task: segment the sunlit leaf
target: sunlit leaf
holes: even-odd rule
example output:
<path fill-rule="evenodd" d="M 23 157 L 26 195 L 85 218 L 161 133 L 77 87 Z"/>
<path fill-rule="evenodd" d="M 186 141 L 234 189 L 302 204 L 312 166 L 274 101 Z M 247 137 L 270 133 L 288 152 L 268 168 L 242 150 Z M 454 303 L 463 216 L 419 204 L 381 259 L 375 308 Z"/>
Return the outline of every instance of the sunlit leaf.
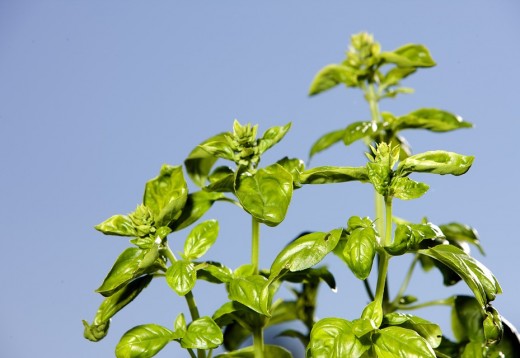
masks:
<path fill-rule="evenodd" d="M 378 131 L 378 124 L 374 122 L 370 121 L 358 121 L 360 122 L 355 122 L 347 126 L 345 130 L 344 129 L 343 141 L 345 145 L 349 145 L 360 139 L 371 136 Z"/>
<path fill-rule="evenodd" d="M 398 199 L 405 200 L 410 200 L 418 198 L 425 194 L 429 190 L 429 186 L 426 184 L 421 182 L 417 182 L 407 177 L 394 177 L 391 182 L 390 189 L 390 195 Z"/>
<path fill-rule="evenodd" d="M 322 92 L 334 87 L 342 82 L 348 86 L 354 86 L 357 82 L 356 76 L 352 69 L 346 66 L 335 64 L 330 64 L 321 69 L 316 75 L 311 84 L 309 91 L 309 95 L 315 95 Z"/>
<path fill-rule="evenodd" d="M 184 255 L 186 260 L 193 260 L 197 259 L 205 254 L 215 242 L 217 238 L 219 230 L 219 226 L 217 220 L 209 220 L 199 224 L 192 229 L 185 242 L 184 247 Z"/>
<path fill-rule="evenodd" d="M 417 44 L 407 44 L 391 52 L 382 52 L 380 56 L 386 61 L 395 64 L 400 67 L 432 67 L 436 64 L 432 58 L 429 51 L 425 46 Z"/>
<path fill-rule="evenodd" d="M 178 295 L 183 296 L 193 289 L 196 282 L 197 275 L 194 266 L 191 262 L 184 260 L 179 260 L 174 262 L 173 262 L 166 272 L 166 281 L 168 284 Z"/>
<path fill-rule="evenodd" d="M 132 221 L 128 216 L 124 215 L 114 215 L 100 224 L 96 225 L 95 229 L 107 235 L 130 236 L 137 236 L 137 232 Z"/>
<path fill-rule="evenodd" d="M 135 277 L 139 269 L 139 266 L 146 252 L 145 251 L 134 247 L 130 247 L 123 251 L 117 259 L 101 286 L 96 291 L 106 297 L 111 295 L 124 285 Z"/>
<path fill-rule="evenodd" d="M 436 324 L 422 318 L 413 315 L 394 312 L 384 315 L 383 325 L 398 326 L 413 330 L 423 337 L 429 344 L 432 348 L 436 348 L 440 345 L 442 338 L 442 332 L 440 327 Z"/>
<path fill-rule="evenodd" d="M 326 318 L 316 322 L 312 329 L 310 340 L 307 350 L 309 357 L 316 358 L 333 358 L 356 357 L 361 357 L 370 347 L 369 342 L 363 342 L 352 332 L 352 322 L 338 318 Z"/>
<path fill-rule="evenodd" d="M 432 348 L 426 340 L 418 333 L 413 330 L 404 328 L 397 326 L 391 326 L 382 329 L 374 334 L 374 349 L 378 358 L 397 358 L 406 357 L 429 358 L 435 358 L 436 356 Z"/>
<path fill-rule="evenodd" d="M 445 132 L 463 128 L 471 128 L 472 124 L 463 120 L 462 118 L 446 111 L 433 108 L 423 108 L 410 113 L 404 116 L 398 117 L 391 125 L 392 130 L 396 132 L 405 129 L 426 129 L 435 132 Z"/>
<path fill-rule="evenodd" d="M 258 149 L 259 147 L 259 155 L 263 154 L 267 150 L 279 142 L 286 134 L 291 127 L 291 123 L 289 123 L 284 126 L 276 126 L 269 128 L 259 140 Z"/>
<path fill-rule="evenodd" d="M 470 168 L 473 162 L 474 158 L 473 156 L 467 156 L 451 152 L 443 151 L 430 151 L 411 156 L 400 162 L 397 169 L 397 175 L 401 176 L 405 176 L 413 172 L 438 174 L 443 175 L 449 174 L 457 176 L 466 173 Z"/>
<path fill-rule="evenodd" d="M 198 349 L 212 349 L 220 346 L 223 342 L 223 335 L 220 328 L 211 317 L 205 316 L 195 320 L 189 325 L 185 334 L 181 340 L 181 345 L 183 348 Z"/>
<path fill-rule="evenodd" d="M 336 131 L 329 132 L 322 136 L 316 141 L 312 144 L 309 155 L 309 159 L 313 157 L 316 154 L 330 147 L 343 139 L 345 131 L 345 129 L 335 130 Z"/>
<path fill-rule="evenodd" d="M 226 138 L 230 135 L 227 133 L 221 133 L 208 139 L 200 145 L 193 149 L 187 158 L 184 163 L 189 176 L 196 185 L 202 188 L 206 185 L 207 178 L 213 166 L 219 158 L 205 150 L 201 147 L 206 143 L 219 142 L 227 142 Z"/>
<path fill-rule="evenodd" d="M 368 177 L 366 167 L 344 167 L 324 166 L 305 170 L 300 177 L 303 184 L 321 184 L 338 183 L 352 181 L 368 182 Z"/>
<path fill-rule="evenodd" d="M 158 353 L 162 348 L 172 340 L 173 332 L 167 328 L 154 324 L 147 324 L 134 327 L 125 333 L 117 345 L 115 353 L 117 358 L 147 358 L 152 357 Z"/>
<path fill-rule="evenodd" d="M 229 291 L 229 299 L 240 303 L 248 307 L 253 310 L 266 316 L 271 316 L 269 311 L 272 297 L 270 295 L 267 279 L 260 275 L 253 275 L 248 277 L 238 278 L 233 279 L 229 284 L 228 293 Z"/>

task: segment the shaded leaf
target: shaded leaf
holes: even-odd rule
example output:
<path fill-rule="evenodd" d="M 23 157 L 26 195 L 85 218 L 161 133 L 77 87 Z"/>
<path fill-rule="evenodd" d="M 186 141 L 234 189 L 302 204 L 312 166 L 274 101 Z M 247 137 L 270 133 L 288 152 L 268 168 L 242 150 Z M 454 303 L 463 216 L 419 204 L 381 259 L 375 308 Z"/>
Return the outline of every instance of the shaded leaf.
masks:
<path fill-rule="evenodd" d="M 197 270 L 197 278 L 205 280 L 209 282 L 216 283 L 227 283 L 231 281 L 233 277 L 231 270 L 227 267 L 217 262 L 206 262 L 206 266 L 203 267 Z"/>
<path fill-rule="evenodd" d="M 264 357 L 288 358 L 292 358 L 292 354 L 287 350 L 281 346 L 271 345 L 266 344 L 264 347 Z M 232 357 L 241 358 L 255 358 L 255 351 L 253 346 L 249 346 L 232 352 L 228 352 L 217 356 L 214 358 L 234 358 Z"/>
<path fill-rule="evenodd" d="M 212 206 L 215 201 L 222 200 L 226 197 L 221 193 L 202 191 L 197 191 L 188 195 L 186 203 L 182 210 L 180 217 L 175 220 L 170 224 L 170 228 L 174 231 L 180 230 L 192 224 L 202 217 Z"/>
<path fill-rule="evenodd" d="M 301 182 L 304 184 L 321 184 L 338 183 L 352 181 L 368 182 L 368 177 L 366 167 L 345 167 L 323 166 L 306 170 L 301 175 Z"/>
<path fill-rule="evenodd" d="M 430 239 L 431 240 L 445 237 L 439 227 L 431 223 L 421 224 L 410 224 L 398 224 L 396 227 L 394 237 L 394 241 L 391 246 L 385 248 L 386 251 L 392 255 L 401 255 L 413 250 L 417 250 L 419 248 L 419 244 L 424 240 Z"/>
<path fill-rule="evenodd" d="M 473 228 L 467 225 L 459 223 L 453 222 L 448 224 L 440 225 L 439 227 L 445 235 L 447 240 L 451 243 L 457 243 L 459 244 L 465 242 L 472 244 L 477 247 L 481 254 L 484 255 L 484 251 L 481 245 L 479 240 L 477 231 Z"/>
<path fill-rule="evenodd" d="M 436 348 L 440 345 L 442 338 L 442 332 L 440 327 L 436 324 L 422 318 L 413 315 L 394 312 L 384 315 L 383 325 L 398 326 L 413 330 L 423 337 L 429 344 L 432 348 Z"/>
<path fill-rule="evenodd" d="M 202 188 L 206 185 L 207 178 L 218 158 L 204 149 L 203 146 L 205 143 L 220 142 L 226 142 L 229 135 L 228 133 L 221 133 L 208 139 L 192 150 L 192 151 L 184 162 L 188 175 L 196 185 Z"/>

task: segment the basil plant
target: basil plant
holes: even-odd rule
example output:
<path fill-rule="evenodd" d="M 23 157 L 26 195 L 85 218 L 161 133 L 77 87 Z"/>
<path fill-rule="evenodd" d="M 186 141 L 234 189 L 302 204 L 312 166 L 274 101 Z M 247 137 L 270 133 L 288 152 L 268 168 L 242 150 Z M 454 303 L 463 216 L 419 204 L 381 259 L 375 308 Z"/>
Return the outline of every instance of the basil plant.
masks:
<path fill-rule="evenodd" d="M 146 323 L 127 330 L 115 348 L 115 357 L 155 357 L 167 344 L 179 344 L 190 357 L 209 358 L 219 346 L 219 357 L 293 357 L 288 348 L 264 342 L 265 329 L 278 330 L 278 335 L 292 337 L 302 344 L 308 358 L 379 357 L 514 357 L 520 355 L 520 340 L 515 329 L 491 303 L 502 290 L 496 277 L 480 262 L 471 256 L 470 246 L 484 253 L 476 230 L 469 225 L 455 221 L 438 225 L 425 218 L 420 222 L 411 222 L 393 215 L 393 200 L 417 200 L 429 190 L 428 184 L 417 180 L 416 173 L 461 176 L 471 168 L 474 156 L 435 149 L 414 155 L 402 132 L 409 130 L 444 132 L 473 127 L 471 123 L 448 111 L 434 108 L 420 108 L 403 115 L 380 111 L 380 101 L 413 91 L 400 83 L 421 69 L 436 66 L 426 46 L 410 44 L 385 52 L 369 33 L 359 33 L 351 37 L 351 43 L 343 62 L 324 66 L 311 82 L 309 93 L 314 96 L 339 85 L 361 90 L 370 110 L 371 119 L 350 123 L 322 135 L 310 147 L 310 158 L 338 143 L 348 146 L 357 141 L 365 142 L 367 162 L 364 166 L 325 166 L 306 168 L 302 159 L 285 157 L 273 163 L 261 166 L 263 154 L 283 139 L 292 123 L 269 128 L 259 136 L 258 126 L 234 121 L 231 131 L 219 133 L 195 146 L 182 165 L 163 165 L 157 176 L 146 183 L 142 201 L 132 213 L 115 215 L 94 227 L 103 234 L 128 237 L 129 246 L 119 255 L 96 291 L 103 299 L 91 323 L 83 321 L 85 338 L 95 342 L 105 338 L 115 315 L 129 304 L 154 280 L 164 280 L 174 294 L 184 298 L 190 315 L 172 312 L 172 327 Z M 285 219 L 294 195 L 308 185 L 331 185 L 344 182 L 358 182 L 372 186 L 375 200 L 373 217 L 352 216 L 333 228 L 324 228 L 318 232 L 304 232 L 289 242 L 273 260 L 269 268 L 259 268 L 260 226 L 276 227 Z M 220 262 L 205 260 L 204 256 L 216 243 L 220 224 L 213 219 L 203 220 L 210 208 L 220 202 L 234 204 L 246 212 L 251 221 L 251 260 L 238 267 L 231 268 Z M 340 316 L 317 320 L 315 313 L 319 303 L 318 293 L 322 284 L 336 289 L 335 275 L 345 275 L 344 271 L 332 273 L 322 262 L 328 255 L 336 255 L 364 286 L 360 293 L 367 295 L 369 302 L 356 319 L 350 320 Z M 453 295 L 426 302 L 408 292 L 408 284 L 415 269 L 439 270 L 447 287 L 463 281 L 473 295 Z M 227 293 L 227 298 L 215 312 L 200 313 L 192 290 L 200 279 L 218 285 Z M 450 305 L 453 339 L 449 339 L 440 325 L 408 312 L 435 305 Z M 408 271 L 397 293 L 391 297 L 387 278 L 390 264 L 406 255 L 413 257 Z M 184 250 L 176 256 L 168 245 L 169 238 L 184 239 Z M 290 299 L 274 298 L 279 289 L 288 283 L 293 294 Z M 279 329 L 277 325 L 300 321 L 296 329 Z M 189 193 L 186 177 L 194 183 L 198 190 Z M 377 278 L 375 285 L 368 280 L 374 270 Z M 296 233 L 305 228 L 294 228 Z"/>

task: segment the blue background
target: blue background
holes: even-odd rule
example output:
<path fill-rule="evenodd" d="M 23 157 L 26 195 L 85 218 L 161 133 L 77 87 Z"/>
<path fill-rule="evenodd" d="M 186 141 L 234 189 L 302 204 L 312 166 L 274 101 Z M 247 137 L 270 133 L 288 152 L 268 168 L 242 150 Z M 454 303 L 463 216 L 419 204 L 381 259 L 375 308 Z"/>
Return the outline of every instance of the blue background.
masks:
<path fill-rule="evenodd" d="M 2 226 L 0 317 L 0 354 L 4 357 L 110 357 L 120 336 L 132 326 L 152 322 L 171 327 L 178 312 L 186 311 L 185 302 L 168 288 L 164 281 L 153 282 L 137 300 L 114 318 L 108 336 L 97 344 L 84 340 L 81 319 L 92 320 L 102 297 L 94 293 L 119 253 L 128 245 L 125 238 L 103 236 L 92 227 L 115 213 L 129 214 L 140 203 L 145 182 L 158 174 L 161 164 L 180 164 L 196 144 L 219 132 L 231 130 L 232 119 L 259 124 L 261 133 L 271 126 L 292 122 L 292 128 L 284 140 L 267 153 L 261 164 L 266 165 L 286 155 L 305 158 L 312 143 L 325 132 L 344 127 L 352 121 L 369 119 L 369 111 L 359 92 L 338 88 L 311 99 L 306 94 L 315 73 L 326 64 L 342 62 L 351 35 L 360 31 L 370 31 L 387 51 L 409 42 L 426 44 L 439 66 L 420 71 L 402 84 L 415 88 L 417 93 L 382 102 L 382 109 L 400 115 L 422 107 L 437 107 L 458 113 L 476 127 L 441 135 L 409 131 L 406 135 L 416 153 L 439 148 L 477 156 L 472 168 L 464 177 L 416 177 L 429 183 L 432 189 L 420 200 L 395 203 L 395 215 L 417 222 L 425 215 L 437 225 L 456 220 L 477 227 L 487 256 L 474 255 L 496 274 L 505 293 L 496 299 L 496 308 L 515 325 L 520 325 L 518 273 L 520 245 L 517 231 L 519 212 L 518 110 L 520 3 L 513 1 L 332 1 L 322 2 L 310 1 L 17 1 L 1 0 L 0 5 L 0 222 Z M 344 225 L 350 215 L 373 216 L 372 188 L 361 184 L 306 187 L 296 192 L 285 222 L 275 228 L 261 227 L 261 266 L 268 267 L 279 250 L 302 230 L 327 230 Z M 237 207 L 221 204 L 211 209 L 205 217 L 220 220 L 220 236 L 205 258 L 221 261 L 234 268 L 249 261 L 250 221 Z M 339 316 L 354 320 L 368 300 L 362 286 L 336 257 L 326 259 L 338 282 L 338 293 L 322 289 L 318 317 Z M 413 276 L 409 292 L 425 300 L 469 292 L 462 282 L 446 290 L 437 271 Z M 356 144 L 347 150 L 339 145 L 317 156 L 311 165 L 363 165 L 365 147 Z M 193 290 L 202 314 L 209 315 L 226 299 L 223 287 L 200 283 Z M 390 288 L 395 294 L 410 258 L 391 261 Z M 448 307 L 416 312 L 441 323 L 450 337 Z M 181 250 L 186 230 L 169 237 L 174 250 Z M 158 356 L 185 356 L 173 342 Z M 288 339 L 275 341 L 282 344 L 294 344 Z M 281 296 L 288 297 L 288 289 L 281 289 Z"/>

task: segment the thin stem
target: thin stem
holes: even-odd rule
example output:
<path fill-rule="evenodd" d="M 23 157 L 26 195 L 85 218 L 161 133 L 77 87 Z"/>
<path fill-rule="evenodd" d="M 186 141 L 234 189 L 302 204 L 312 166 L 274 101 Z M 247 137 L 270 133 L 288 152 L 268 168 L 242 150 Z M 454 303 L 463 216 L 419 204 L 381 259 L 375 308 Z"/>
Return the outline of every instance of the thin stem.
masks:
<path fill-rule="evenodd" d="M 188 353 L 189 353 L 191 358 L 197 358 L 193 351 L 193 350 L 188 348 L 187 351 L 188 349 Z"/>
<path fill-rule="evenodd" d="M 449 297 L 449 298 L 434 300 L 425 302 L 420 304 L 412 305 L 408 305 L 398 306 L 398 309 L 403 310 L 413 310 L 422 308 L 427 307 L 441 305 L 446 305 L 450 306 L 454 303 L 454 299 L 453 297 Z"/>
<path fill-rule="evenodd" d="M 372 302 L 375 298 L 369 283 L 368 279 L 364 279 L 366 280 L 363 280 L 364 286 L 368 296 L 369 296 L 370 300 L 372 300 Z"/>
<path fill-rule="evenodd" d="M 253 332 L 254 355 L 255 358 L 264 358 L 264 342 L 263 331 L 263 327 L 255 327 L 254 331 Z"/>
<path fill-rule="evenodd" d="M 379 302 L 384 309 L 385 307 L 384 302 L 385 290 L 387 293 L 386 286 L 386 281 L 388 270 L 389 259 L 389 255 L 383 250 L 380 254 L 378 278 L 375 297 L 375 301 Z M 382 246 L 387 246 L 391 244 L 392 215 L 392 199 L 389 197 L 385 197 L 385 206 L 386 210 L 385 221 L 385 233 L 382 242 Z"/>
<path fill-rule="evenodd" d="M 259 273 L 259 243 L 260 239 L 259 237 L 260 225 L 258 221 L 253 217 L 252 218 L 252 244 L 251 259 L 251 263 L 253 266 L 255 275 Z"/>
<path fill-rule="evenodd" d="M 412 276 L 416 265 L 419 259 L 419 255 L 417 254 L 416 254 L 409 268 L 400 288 L 396 296 L 391 305 L 395 307 L 399 306 L 399 302 L 402 297 L 406 291 L 406 289 L 407 289 Z"/>

